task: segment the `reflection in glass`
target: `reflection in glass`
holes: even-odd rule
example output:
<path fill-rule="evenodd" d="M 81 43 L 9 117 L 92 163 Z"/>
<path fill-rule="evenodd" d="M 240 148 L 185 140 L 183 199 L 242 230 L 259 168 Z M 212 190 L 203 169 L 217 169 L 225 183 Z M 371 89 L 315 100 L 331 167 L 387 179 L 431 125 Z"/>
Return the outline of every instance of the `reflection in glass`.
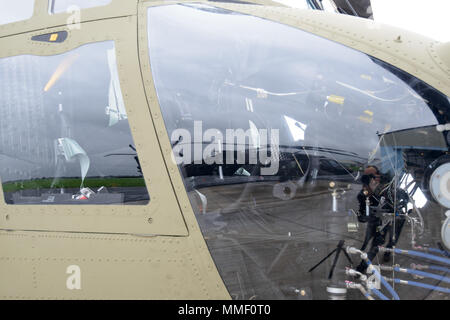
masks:
<path fill-rule="evenodd" d="M 66 53 L 53 56 L 41 56 L 23 55 L 0 59 L 0 157 L 0 175 L 6 202 L 12 204 L 146 204 L 149 199 L 127 118 L 118 77 L 114 43 L 107 41 L 85 45 Z"/>
<path fill-rule="evenodd" d="M 430 181 L 434 171 L 449 162 L 447 133 L 437 130 L 437 125 L 449 123 L 450 107 L 446 97 L 423 82 L 381 61 L 339 44 L 284 25 L 203 5 L 168 5 L 148 9 L 148 29 L 150 61 L 160 104 L 176 158 L 191 202 L 209 249 L 226 286 L 234 299 L 364 299 L 368 298 L 435 299 L 449 298 L 447 249 L 442 246 L 441 223 L 448 209 L 440 205 L 429 191 Z M 255 150 L 267 152 L 270 157 L 252 162 L 250 156 Z M 227 129 L 246 133 L 243 139 L 227 139 Z M 268 138 L 261 129 L 278 132 L 278 141 Z M 272 175 L 262 173 L 269 165 L 278 168 Z M 371 262 L 364 260 L 360 250 L 364 250 Z M 399 284 L 397 279 L 409 280 L 408 284 Z M 369 266 L 373 262 L 379 272 Z M 417 280 L 418 272 L 426 272 Z"/>
<path fill-rule="evenodd" d="M 18 0 L 14 1 L 6 0 L 0 0 L 0 25 L 5 24 L 26 20 L 32 17 L 34 9 L 35 0 Z"/>

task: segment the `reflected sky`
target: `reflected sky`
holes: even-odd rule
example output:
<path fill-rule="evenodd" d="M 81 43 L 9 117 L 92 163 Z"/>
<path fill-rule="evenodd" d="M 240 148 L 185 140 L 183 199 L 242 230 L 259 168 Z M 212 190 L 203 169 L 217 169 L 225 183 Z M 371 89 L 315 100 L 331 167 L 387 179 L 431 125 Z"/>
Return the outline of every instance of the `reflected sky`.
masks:
<path fill-rule="evenodd" d="M 106 112 L 106 107 L 112 105 L 109 97 L 111 82 L 111 68 L 116 68 L 115 64 L 108 64 L 107 51 L 115 48 L 112 41 L 85 45 L 64 54 L 46 57 L 25 55 L 0 59 L 0 155 L 0 176 L 3 182 L 10 180 L 49 177 L 60 175 L 68 177 L 80 177 L 80 164 L 76 161 L 65 161 L 63 172 L 56 173 L 56 140 L 62 138 L 74 139 L 86 153 L 90 160 L 88 176 L 138 176 L 135 161 L 133 157 L 134 151 L 128 146 L 134 144 L 127 120 L 122 120 L 113 126 L 109 126 L 109 116 Z M 126 155 L 107 156 L 118 153 Z"/>
<path fill-rule="evenodd" d="M 379 142 L 379 133 L 438 124 L 436 117 L 425 101 L 405 82 L 365 54 L 336 43 L 285 25 L 242 14 L 226 14 L 211 7 L 207 10 L 198 10 L 187 6 L 169 5 L 148 9 L 150 58 L 154 78 L 169 133 L 176 128 L 192 128 L 194 120 L 203 120 L 203 129 L 216 128 L 224 132 L 229 128 L 249 129 L 249 120 L 259 128 L 272 128 L 280 130 L 280 144 L 288 146 L 318 146 L 352 152 L 367 160 Z M 293 119 L 306 128 L 303 139 L 294 139 L 286 119 Z"/>
<path fill-rule="evenodd" d="M 0 0 L 0 25 L 28 19 L 32 17 L 33 13 L 35 0 L 16 0 L 12 1 L 8 0 Z"/>

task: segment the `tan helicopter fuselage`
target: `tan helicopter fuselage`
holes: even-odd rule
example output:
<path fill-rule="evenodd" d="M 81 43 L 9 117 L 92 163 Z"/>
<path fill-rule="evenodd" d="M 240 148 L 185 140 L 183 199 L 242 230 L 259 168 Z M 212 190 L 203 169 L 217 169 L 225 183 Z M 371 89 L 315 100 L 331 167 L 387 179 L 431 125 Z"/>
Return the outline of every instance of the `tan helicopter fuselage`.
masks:
<path fill-rule="evenodd" d="M 147 38 L 147 8 L 179 3 L 183 1 L 130 1 L 112 0 L 109 5 L 80 10 L 78 22 L 71 13 L 48 14 L 48 0 L 36 0 L 33 16 L 29 19 L 0 26 L 0 59 L 21 55 L 49 56 L 65 53 L 84 44 L 111 40 L 115 43 L 120 84 L 131 130 L 150 197 L 148 204 L 143 206 L 95 205 L 78 206 L 64 205 L 9 205 L 0 196 L 0 298 L 5 299 L 230 299 L 229 294 L 214 263 L 199 227 L 177 166 L 171 160 L 172 149 L 162 116 L 150 68 Z M 282 23 L 334 41 L 368 54 L 397 67 L 422 80 L 450 97 L 450 47 L 422 36 L 364 19 L 328 13 L 288 8 L 267 1 L 260 5 L 197 1 L 222 8 Z M 33 37 L 45 34 L 55 34 L 67 31 L 67 39 L 61 42 L 33 41 Z"/>

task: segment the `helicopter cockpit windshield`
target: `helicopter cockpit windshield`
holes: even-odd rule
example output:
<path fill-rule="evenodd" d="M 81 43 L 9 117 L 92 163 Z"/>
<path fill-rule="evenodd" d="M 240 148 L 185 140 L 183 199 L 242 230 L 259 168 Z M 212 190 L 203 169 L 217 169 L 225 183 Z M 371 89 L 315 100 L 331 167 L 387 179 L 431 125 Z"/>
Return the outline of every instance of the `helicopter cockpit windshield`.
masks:
<path fill-rule="evenodd" d="M 394 265 L 424 264 L 422 260 L 393 251 L 395 247 L 418 250 L 425 247 L 443 252 L 441 235 L 433 225 L 440 224 L 448 207 L 436 200 L 438 191 L 433 191 L 433 171 L 448 165 L 449 137 L 445 124 L 449 123 L 450 105 L 447 97 L 418 79 L 380 60 L 334 42 L 282 24 L 205 5 L 166 5 L 148 8 L 148 39 L 151 68 L 165 124 L 172 142 L 174 159 L 178 165 L 199 224 L 218 269 L 232 297 L 236 299 L 323 299 L 329 296 L 365 299 L 359 290 L 353 290 L 345 281 L 351 272 L 365 273 L 368 266 L 351 250 L 339 258 L 320 260 L 330 252 L 340 253 L 347 246 L 365 251 L 382 272 L 390 269 L 391 284 L 401 298 L 417 299 L 430 297 L 430 290 L 424 290 L 425 284 L 435 288 L 431 295 L 447 293 L 449 289 L 432 279 L 421 286 L 395 285 L 396 278 L 404 278 L 404 274 L 392 272 Z"/>

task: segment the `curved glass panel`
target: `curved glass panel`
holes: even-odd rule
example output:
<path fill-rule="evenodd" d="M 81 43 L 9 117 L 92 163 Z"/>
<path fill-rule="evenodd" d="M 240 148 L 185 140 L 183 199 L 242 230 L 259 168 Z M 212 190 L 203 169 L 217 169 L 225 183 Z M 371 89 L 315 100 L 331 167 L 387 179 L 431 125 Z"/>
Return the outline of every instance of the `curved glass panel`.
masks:
<path fill-rule="evenodd" d="M 201 5 L 169 5 L 148 9 L 148 35 L 151 66 L 161 108 L 173 148 L 174 159 L 178 164 L 199 223 L 215 263 L 232 297 L 236 299 L 364 299 L 368 298 L 433 299 L 448 298 L 448 279 L 445 275 L 450 267 L 441 235 L 441 228 L 447 209 L 444 202 L 435 199 L 448 197 L 450 181 L 445 165 L 448 161 L 448 129 L 450 106 L 447 97 L 410 75 L 368 55 L 300 30 L 262 19 Z M 433 174 L 439 167 L 444 173 L 440 178 Z M 430 186 L 435 184 L 437 188 L 433 195 Z M 366 252 L 372 264 L 364 260 Z M 373 265 L 382 274 L 374 273 Z"/>
<path fill-rule="evenodd" d="M 6 203 L 13 204 L 147 204 L 149 199 L 130 129 L 120 87 L 114 43 L 107 41 L 84 45 L 67 53 L 51 56 L 22 55 L 0 59 L 0 174 Z"/>

